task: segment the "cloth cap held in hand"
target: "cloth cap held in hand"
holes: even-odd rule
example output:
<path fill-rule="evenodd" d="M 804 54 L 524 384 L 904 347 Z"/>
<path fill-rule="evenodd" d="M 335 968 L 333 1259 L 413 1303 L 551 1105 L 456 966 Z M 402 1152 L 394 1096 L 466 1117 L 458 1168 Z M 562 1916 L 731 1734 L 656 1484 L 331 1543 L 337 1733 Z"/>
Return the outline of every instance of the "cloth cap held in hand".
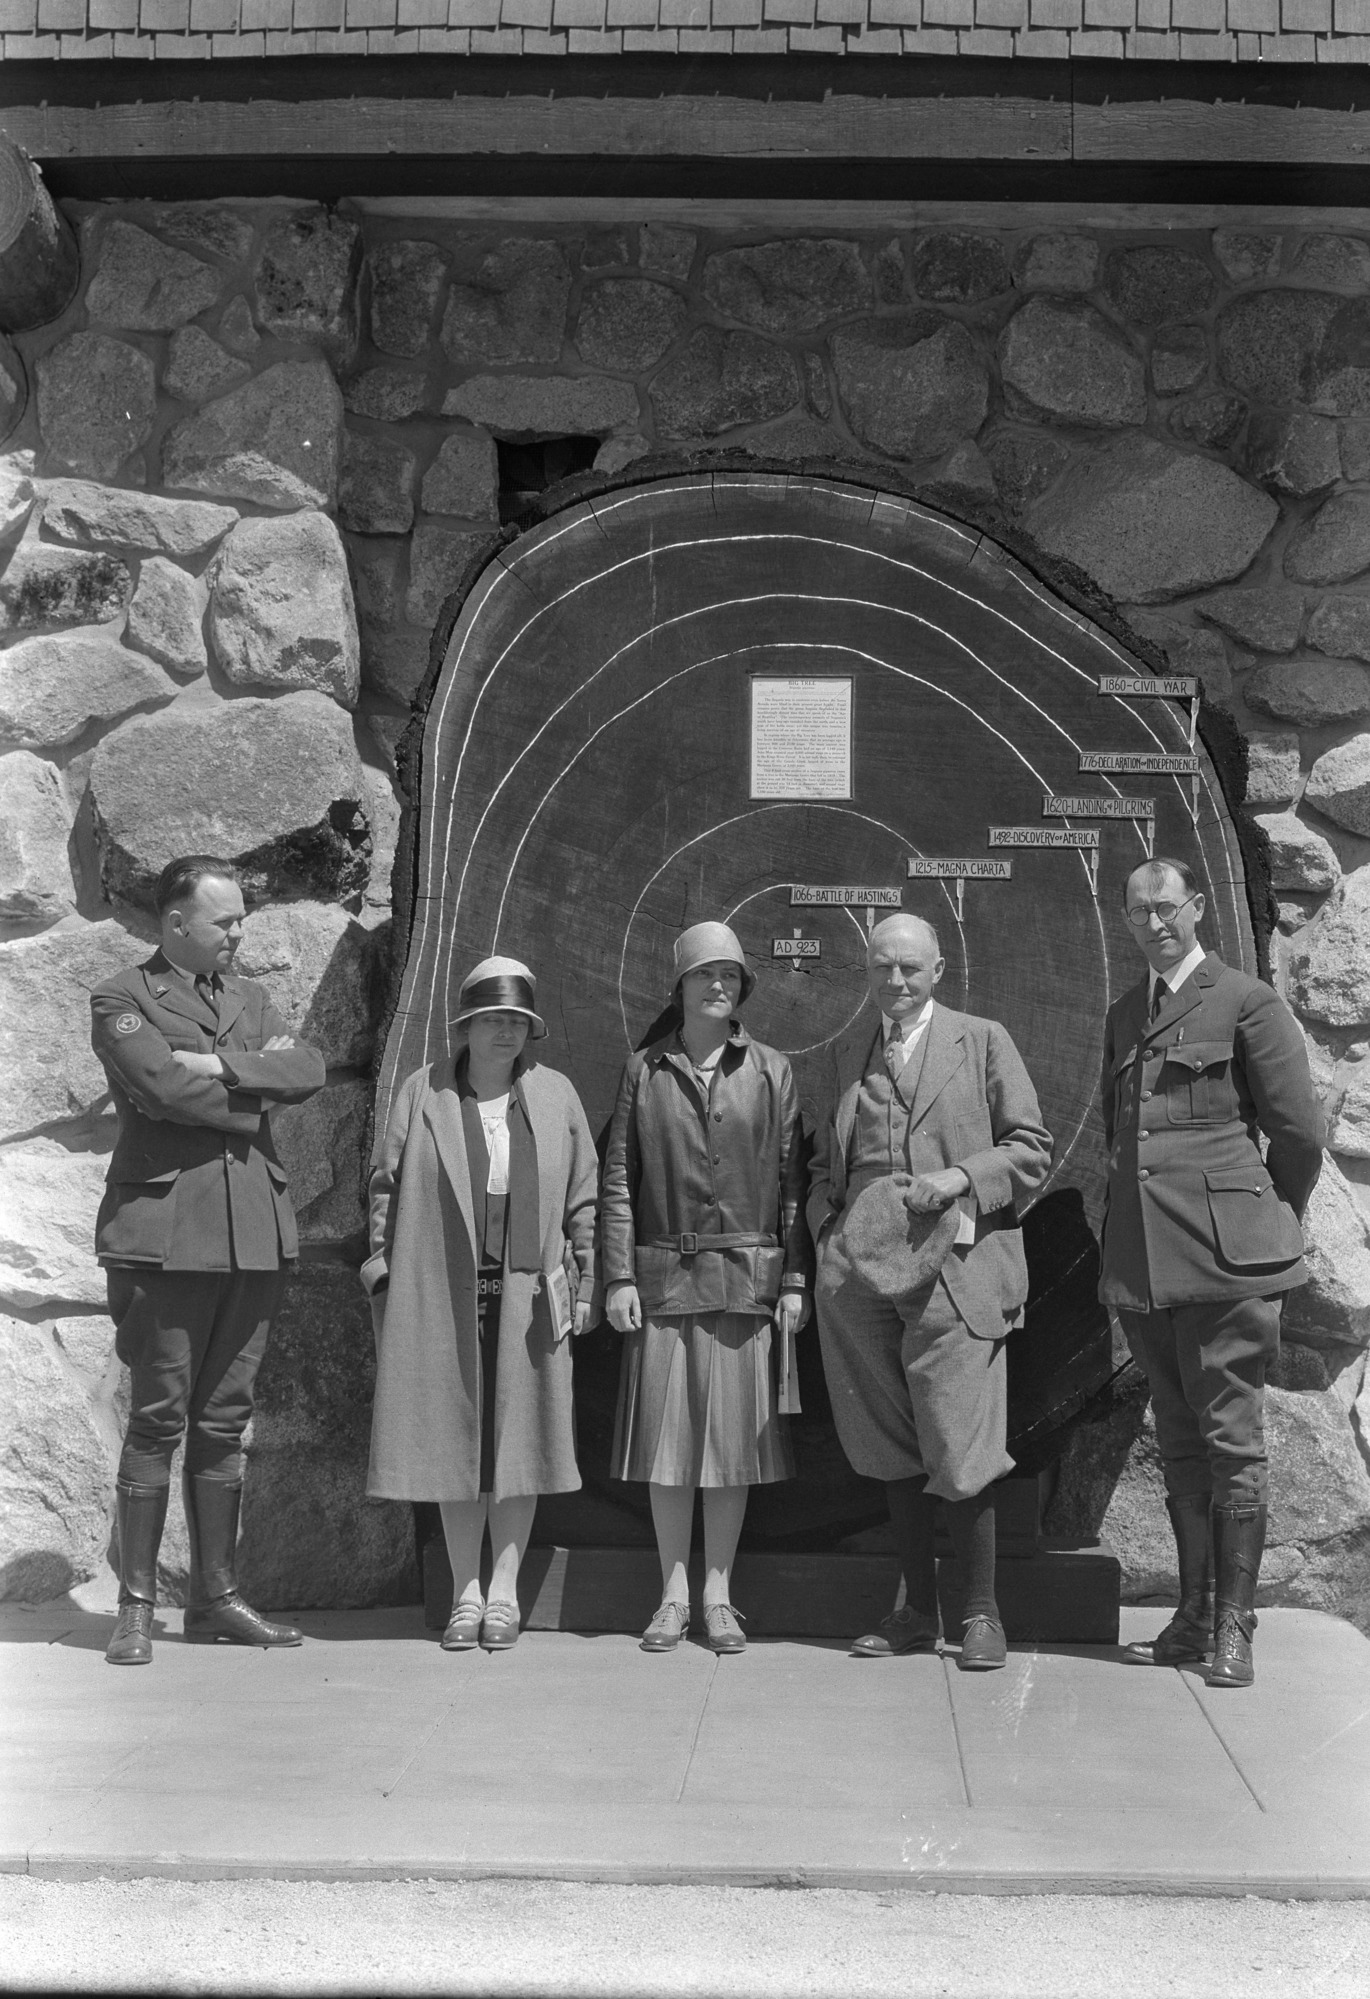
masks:
<path fill-rule="evenodd" d="M 933 1282 L 957 1239 L 961 1212 L 955 1202 L 939 1213 L 914 1213 L 904 1205 L 904 1191 L 912 1182 L 907 1173 L 882 1177 L 864 1188 L 853 1201 L 843 1221 L 844 1247 L 858 1278 L 878 1296 L 892 1303 L 902 1302 Z"/>
<path fill-rule="evenodd" d="M 461 987 L 458 1013 L 448 1025 L 458 1029 L 477 1014 L 507 1010 L 525 1015 L 531 1023 L 530 1039 L 546 1038 L 546 1025 L 536 1010 L 536 981 L 529 968 L 520 961 L 508 957 L 492 956 L 478 963 L 467 976 Z"/>
<path fill-rule="evenodd" d="M 739 940 L 730 927 L 720 922 L 708 921 L 693 925 L 676 938 L 674 946 L 673 985 L 678 987 L 680 980 L 689 972 L 703 965 L 718 962 L 734 962 L 741 970 L 742 980 L 739 1004 L 746 1001 L 755 987 L 755 978 L 749 969 Z"/>

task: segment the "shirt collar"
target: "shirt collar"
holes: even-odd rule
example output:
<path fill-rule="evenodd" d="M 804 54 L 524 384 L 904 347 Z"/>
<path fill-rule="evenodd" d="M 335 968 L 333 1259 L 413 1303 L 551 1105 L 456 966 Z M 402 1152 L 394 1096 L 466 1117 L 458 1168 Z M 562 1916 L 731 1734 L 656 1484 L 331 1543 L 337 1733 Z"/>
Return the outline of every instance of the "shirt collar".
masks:
<path fill-rule="evenodd" d="M 907 1042 L 929 1023 L 934 1007 L 934 1000 L 930 997 L 918 1014 L 901 1022 L 897 1022 L 882 1012 L 882 1040 L 888 1041 L 892 1030 L 897 1030 L 902 1041 Z"/>
<path fill-rule="evenodd" d="M 1158 981 L 1162 979 L 1172 993 L 1176 993 L 1201 965 L 1207 954 L 1205 947 L 1197 942 L 1184 959 L 1177 965 L 1162 973 L 1157 973 L 1154 969 L 1150 971 L 1148 986 L 1148 996 L 1153 995 Z"/>

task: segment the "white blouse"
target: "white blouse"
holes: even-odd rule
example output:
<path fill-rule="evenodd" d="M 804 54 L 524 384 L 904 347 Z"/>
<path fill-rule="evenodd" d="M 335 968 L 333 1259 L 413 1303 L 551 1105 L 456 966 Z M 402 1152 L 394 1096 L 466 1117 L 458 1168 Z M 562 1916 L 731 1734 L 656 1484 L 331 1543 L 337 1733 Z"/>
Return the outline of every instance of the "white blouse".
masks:
<path fill-rule="evenodd" d="M 507 1195 L 509 1190 L 509 1138 L 508 1109 L 510 1096 L 508 1092 L 500 1096 L 477 1102 L 489 1158 L 489 1170 L 486 1192 L 493 1195 Z"/>

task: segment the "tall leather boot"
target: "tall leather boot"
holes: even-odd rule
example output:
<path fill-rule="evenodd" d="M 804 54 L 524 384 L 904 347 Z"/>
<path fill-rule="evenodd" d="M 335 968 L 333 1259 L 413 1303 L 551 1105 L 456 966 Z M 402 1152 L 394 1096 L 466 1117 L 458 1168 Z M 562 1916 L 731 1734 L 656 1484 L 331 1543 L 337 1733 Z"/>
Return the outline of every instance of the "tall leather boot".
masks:
<path fill-rule="evenodd" d="M 297 1646 L 304 1634 L 295 1627 L 270 1622 L 242 1601 L 236 1589 L 235 1554 L 242 1484 L 186 1473 L 183 1488 L 191 1557 L 190 1601 L 185 1612 L 183 1630 L 187 1643 L 213 1643 L 221 1638 L 234 1643 L 268 1647 Z"/>
<path fill-rule="evenodd" d="M 1254 1682 L 1251 1642 L 1257 1623 L 1254 1605 L 1267 1521 L 1265 1504 L 1246 1507 L 1214 1507 L 1212 1512 L 1216 1584 L 1215 1652 L 1206 1680 L 1209 1687 L 1245 1687 Z"/>
<path fill-rule="evenodd" d="M 150 1663 L 152 1656 L 151 1636 L 156 1596 L 156 1566 L 169 1498 L 169 1486 L 149 1487 L 116 1481 L 116 1515 L 118 1532 L 120 1589 L 117 1621 L 105 1654 L 108 1664 L 127 1665 Z"/>
<path fill-rule="evenodd" d="M 1125 1647 L 1124 1656 L 1131 1663 L 1172 1666 L 1204 1659 L 1212 1643 L 1213 1616 L 1209 1494 L 1166 1499 L 1177 1550 L 1179 1575 L 1179 1602 L 1175 1613 L 1155 1640 L 1135 1643 Z"/>

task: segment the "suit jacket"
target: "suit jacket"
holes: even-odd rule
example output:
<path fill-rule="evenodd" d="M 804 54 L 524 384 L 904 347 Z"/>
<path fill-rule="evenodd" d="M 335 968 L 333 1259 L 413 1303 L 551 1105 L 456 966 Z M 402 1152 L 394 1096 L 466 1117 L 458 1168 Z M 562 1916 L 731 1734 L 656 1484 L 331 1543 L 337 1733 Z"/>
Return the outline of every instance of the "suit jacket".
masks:
<path fill-rule="evenodd" d="M 1305 1281 L 1300 1218 L 1321 1170 L 1323 1127 L 1301 1032 L 1274 990 L 1210 954 L 1149 1022 L 1147 976 L 1119 998 L 1107 1015 L 1103 1060 L 1103 1109 L 1109 1164 L 1100 1297 L 1106 1304 L 1139 1310 L 1284 1292 Z M 1260 1156 L 1259 1133 L 1269 1140 L 1267 1158 Z"/>
<path fill-rule="evenodd" d="M 98 987 L 92 992 L 92 1044 L 107 1073 L 120 1127 L 96 1224 L 96 1250 L 102 1264 L 158 1266 L 170 1270 L 274 1269 L 299 1251 L 295 1221 L 266 1113 L 269 1105 L 303 1102 L 324 1084 L 323 1057 L 305 1042 L 272 1054 L 261 1052 L 264 1041 L 291 1032 L 261 986 L 230 973 L 224 977 L 218 1013 L 197 994 L 192 982 L 159 953 Z M 191 1074 L 172 1059 L 177 1050 L 218 1053 L 225 1066 L 223 1079 Z"/>
<path fill-rule="evenodd" d="M 1050 1165 L 1053 1140 L 1043 1124 L 1035 1090 L 1011 1038 L 1000 1023 L 934 1005 L 909 1116 L 909 1162 L 914 1174 L 959 1166 L 971 1181 L 971 1193 L 959 1203 L 976 1227 L 974 1245 L 951 1252 L 941 1273 L 960 1313 L 977 1336 L 996 1339 L 1020 1319 L 1029 1283 L 1018 1221 L 1018 1205 L 1044 1182 Z M 880 1018 L 864 1010 L 854 1027 L 832 1045 L 819 1101 L 808 1203 L 809 1224 L 822 1256 L 822 1235 L 846 1203 L 849 1153 L 861 1080 L 881 1030 Z"/>

